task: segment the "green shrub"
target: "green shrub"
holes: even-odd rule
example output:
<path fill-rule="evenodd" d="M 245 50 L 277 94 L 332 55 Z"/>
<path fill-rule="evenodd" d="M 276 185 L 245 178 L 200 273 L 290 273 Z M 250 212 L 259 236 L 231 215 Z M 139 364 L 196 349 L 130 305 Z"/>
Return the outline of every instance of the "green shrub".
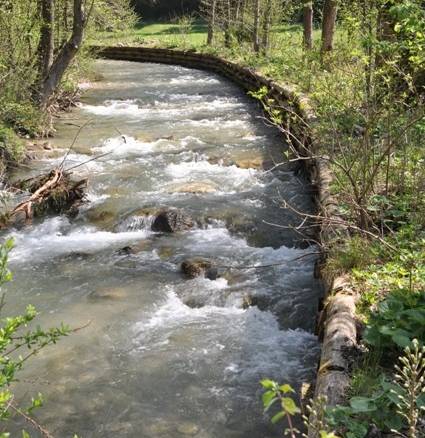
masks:
<path fill-rule="evenodd" d="M 7 125 L 13 128 L 16 132 L 33 137 L 37 136 L 43 123 L 42 122 L 42 115 L 38 109 L 34 105 L 29 102 L 17 102 L 9 101 L 3 103 L 0 109 L 0 120 L 2 121 Z"/>
<path fill-rule="evenodd" d="M 0 157 L 5 161 L 19 161 L 23 158 L 25 151 L 25 145 L 23 141 L 19 138 L 11 128 L 7 128 L 0 125 Z"/>
<path fill-rule="evenodd" d="M 400 350 L 411 344 L 412 340 L 417 337 L 422 343 L 425 338 L 425 291 L 411 292 L 407 290 L 398 290 L 390 293 L 382 302 L 378 304 L 376 311 L 372 313 L 363 338 L 368 345 L 381 349 L 385 348 L 394 351 Z"/>

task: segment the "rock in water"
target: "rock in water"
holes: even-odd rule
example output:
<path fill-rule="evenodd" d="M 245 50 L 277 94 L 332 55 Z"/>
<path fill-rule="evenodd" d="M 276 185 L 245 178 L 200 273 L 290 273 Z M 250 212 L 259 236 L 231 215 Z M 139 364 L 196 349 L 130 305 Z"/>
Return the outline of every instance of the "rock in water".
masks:
<path fill-rule="evenodd" d="M 180 434 L 185 435 L 191 436 L 195 435 L 199 432 L 199 428 L 195 424 L 187 422 L 181 423 L 183 424 L 178 425 L 177 430 Z"/>
<path fill-rule="evenodd" d="M 154 220 L 151 227 L 152 231 L 157 232 L 166 232 L 171 233 L 180 231 L 184 231 L 190 229 L 194 226 L 194 222 L 190 216 L 180 210 L 176 209 L 168 209 L 170 210 L 165 210 L 159 213 Z"/>
<path fill-rule="evenodd" d="M 170 187 L 167 191 L 171 193 L 180 193 L 201 194 L 206 194 L 215 192 L 219 189 L 215 183 L 208 181 L 200 181 L 198 182 L 194 182 L 175 185 Z"/>
<path fill-rule="evenodd" d="M 218 276 L 217 268 L 213 266 L 212 262 L 206 259 L 198 258 L 184 260 L 180 268 L 185 276 L 190 279 L 193 279 L 197 277 L 202 276 L 211 280 L 216 280 Z"/>
<path fill-rule="evenodd" d="M 127 298 L 127 292 L 125 288 L 119 287 L 107 287 L 105 288 L 99 288 L 93 291 L 89 295 L 90 300 L 121 300 Z"/>

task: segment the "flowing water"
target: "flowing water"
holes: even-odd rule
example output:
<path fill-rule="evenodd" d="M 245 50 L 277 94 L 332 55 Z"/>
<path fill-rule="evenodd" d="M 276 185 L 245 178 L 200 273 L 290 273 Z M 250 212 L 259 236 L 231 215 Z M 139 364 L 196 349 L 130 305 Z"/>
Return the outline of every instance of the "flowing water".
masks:
<path fill-rule="evenodd" d="M 79 107 L 59 120 L 52 150 L 30 165 L 35 175 L 61 162 L 79 127 L 89 120 L 65 162 L 68 168 L 102 154 L 110 154 L 74 169 L 75 177 L 89 177 L 88 200 L 76 218 L 48 217 L 24 229 L 9 231 L 17 243 L 10 260 L 16 279 L 7 287 L 8 313 L 21 311 L 30 302 L 40 311 L 39 323 L 49 327 L 63 322 L 77 328 L 91 321 L 89 326 L 43 351 L 22 374 L 19 396 L 43 392 L 46 405 L 35 415 L 57 437 L 117 437 L 176 438 L 188 435 L 203 438 L 277 437 L 279 433 L 262 413 L 260 379 L 267 377 L 298 386 L 313 377 L 318 355 L 318 343 L 312 331 L 320 288 L 313 277 L 314 248 L 304 246 L 298 234 L 269 224 L 289 225 L 300 221 L 281 208 L 281 197 L 307 212 L 313 206 L 307 181 L 285 166 L 267 172 L 257 165 L 263 161 L 266 168 L 282 160 L 282 139 L 274 129 L 265 125 L 256 103 L 230 83 L 212 74 L 173 66 L 99 60 L 97 70 L 103 78 L 86 92 Z M 160 207 L 178 207 L 193 217 L 197 224 L 195 229 L 170 235 L 150 231 L 151 213 Z M 221 266 L 219 279 L 184 279 L 180 272 L 181 261 L 192 256 L 211 258 Z M 267 266 L 259 269 L 229 269 L 225 266 Z M 119 249 L 133 247 L 131 254 Z"/>

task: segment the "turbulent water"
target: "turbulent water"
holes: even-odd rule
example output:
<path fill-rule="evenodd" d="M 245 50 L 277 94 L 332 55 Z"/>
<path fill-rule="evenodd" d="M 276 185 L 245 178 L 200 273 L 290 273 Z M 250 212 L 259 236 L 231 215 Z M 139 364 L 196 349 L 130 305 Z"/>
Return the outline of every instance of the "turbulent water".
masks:
<path fill-rule="evenodd" d="M 266 125 L 256 104 L 230 83 L 214 75 L 181 67 L 99 60 L 96 68 L 103 79 L 86 92 L 81 104 L 58 122 L 52 150 L 31 164 L 34 175 L 61 162 L 79 127 L 87 122 L 66 161 L 66 169 L 102 154 L 108 154 L 73 170 L 76 177 L 90 177 L 88 201 L 76 218 L 49 217 L 24 229 L 8 232 L 15 237 L 16 247 L 10 258 L 15 280 L 7 287 L 8 313 L 20 311 L 30 302 L 40 311 L 39 323 L 48 327 L 63 322 L 72 326 L 90 325 L 37 356 L 21 376 L 19 397 L 43 391 L 46 405 L 35 415 L 56 437 L 93 437 L 176 438 L 188 435 L 200 438 L 254 438 L 276 437 L 280 433 L 262 413 L 260 379 L 266 377 L 299 386 L 313 376 L 318 354 L 317 339 L 311 334 L 320 289 L 313 277 L 314 249 L 305 246 L 298 235 L 283 227 L 300 221 L 281 208 L 282 197 L 304 211 L 313 208 L 308 184 L 284 165 L 267 172 L 257 164 L 270 168 L 282 160 L 283 142 L 276 131 Z M 151 217 L 140 212 L 152 212 L 159 207 L 179 207 L 192 216 L 198 225 L 192 230 L 170 235 L 150 231 Z M 221 266 L 218 280 L 184 279 L 180 272 L 181 261 L 192 256 L 212 258 Z M 127 245 L 136 248 L 131 255 L 119 250 Z M 225 266 L 263 268 L 229 269 Z"/>

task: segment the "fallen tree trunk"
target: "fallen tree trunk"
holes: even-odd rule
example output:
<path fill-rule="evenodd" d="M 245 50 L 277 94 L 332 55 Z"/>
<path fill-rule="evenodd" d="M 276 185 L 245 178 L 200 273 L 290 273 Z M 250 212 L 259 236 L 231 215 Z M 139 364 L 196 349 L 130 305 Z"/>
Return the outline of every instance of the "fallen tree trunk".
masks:
<path fill-rule="evenodd" d="M 29 197 L 21 202 L 10 211 L 4 214 L 0 224 L 1 229 L 11 226 L 21 226 L 30 223 L 33 218 L 49 213 L 74 215 L 78 213 L 78 207 L 85 201 L 85 190 L 87 186 L 87 179 L 76 181 L 71 180 L 69 173 L 59 168 L 57 168 L 45 175 L 20 182 L 15 186 L 18 188 L 29 193 Z"/>

